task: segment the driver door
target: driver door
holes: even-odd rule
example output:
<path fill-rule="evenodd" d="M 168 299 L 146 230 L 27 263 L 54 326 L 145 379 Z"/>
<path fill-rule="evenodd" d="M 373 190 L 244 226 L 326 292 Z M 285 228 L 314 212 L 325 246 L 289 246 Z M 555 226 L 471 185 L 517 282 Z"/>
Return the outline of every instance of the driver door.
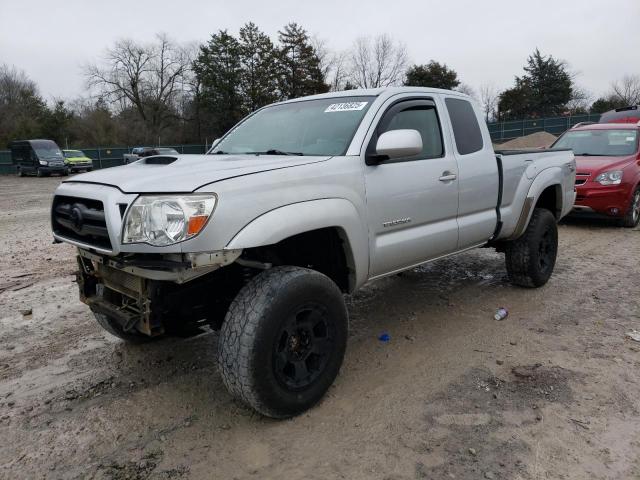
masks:
<path fill-rule="evenodd" d="M 455 156 L 445 148 L 444 137 L 436 103 L 431 99 L 411 98 L 398 101 L 390 105 L 379 121 L 366 150 L 366 156 L 376 154 L 376 144 L 380 135 L 390 130 L 405 129 L 417 130 L 422 136 L 423 148 L 419 154 L 410 157 L 385 160 L 378 164 L 365 166 L 365 177 L 370 233 L 370 278 L 382 276 L 455 251 L 458 243 L 458 225 L 457 221 L 458 203 L 458 170 Z"/>

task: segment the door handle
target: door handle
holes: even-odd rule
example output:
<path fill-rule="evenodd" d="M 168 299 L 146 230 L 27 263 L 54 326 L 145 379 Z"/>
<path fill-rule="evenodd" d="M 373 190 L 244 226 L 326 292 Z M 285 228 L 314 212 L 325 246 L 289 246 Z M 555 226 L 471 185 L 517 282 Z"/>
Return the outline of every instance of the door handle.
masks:
<path fill-rule="evenodd" d="M 439 179 L 439 181 L 443 182 L 447 182 L 455 180 L 457 177 L 457 175 L 448 171 L 445 171 Z"/>

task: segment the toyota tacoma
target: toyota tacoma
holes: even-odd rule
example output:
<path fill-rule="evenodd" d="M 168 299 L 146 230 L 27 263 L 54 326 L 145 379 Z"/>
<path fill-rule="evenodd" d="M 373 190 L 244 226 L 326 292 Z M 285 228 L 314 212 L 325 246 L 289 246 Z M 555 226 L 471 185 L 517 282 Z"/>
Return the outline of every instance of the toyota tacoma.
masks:
<path fill-rule="evenodd" d="M 147 157 L 128 165 L 79 175 L 63 182 L 55 192 L 51 213 L 54 239 L 77 246 L 79 296 L 105 330 L 131 343 L 150 341 L 181 330 L 211 328 L 219 331 L 217 353 L 222 380 L 232 394 L 265 416 L 287 418 L 305 411 L 323 396 L 340 370 L 347 342 L 348 316 L 343 295 L 354 292 L 365 283 L 443 257 L 485 245 L 505 253 L 507 273 L 512 283 L 526 288 L 544 286 L 553 272 L 558 246 L 557 222 L 571 210 L 574 202 L 575 162 L 571 150 L 495 152 L 480 109 L 473 99 L 456 91 L 407 87 L 337 92 L 286 101 L 259 109 L 226 133 L 206 155 L 163 155 Z"/>

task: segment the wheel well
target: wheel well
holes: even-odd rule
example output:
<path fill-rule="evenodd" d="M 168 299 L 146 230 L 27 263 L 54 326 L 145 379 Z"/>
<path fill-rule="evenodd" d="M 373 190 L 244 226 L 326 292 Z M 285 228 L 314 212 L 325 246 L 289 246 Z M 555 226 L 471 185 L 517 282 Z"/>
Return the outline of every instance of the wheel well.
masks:
<path fill-rule="evenodd" d="M 355 283 L 355 271 L 348 241 L 343 230 L 336 227 L 330 227 L 309 231 L 289 237 L 275 244 L 266 246 L 247 249 L 243 252 L 242 258 L 269 263 L 274 266 L 279 265 L 291 265 L 313 269 L 326 275 L 334 281 L 343 292 L 349 292 Z"/>
<path fill-rule="evenodd" d="M 534 208 L 544 208 L 550 211 L 554 215 L 557 220 L 559 220 L 562 212 L 562 191 L 560 185 L 551 185 L 544 190 L 540 195 Z"/>

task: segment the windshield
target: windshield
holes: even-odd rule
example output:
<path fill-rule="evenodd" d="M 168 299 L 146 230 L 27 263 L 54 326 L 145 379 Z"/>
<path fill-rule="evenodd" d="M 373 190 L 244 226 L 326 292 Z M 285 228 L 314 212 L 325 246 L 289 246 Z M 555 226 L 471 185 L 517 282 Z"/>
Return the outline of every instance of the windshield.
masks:
<path fill-rule="evenodd" d="M 62 159 L 63 155 L 60 149 L 54 141 L 48 140 L 37 140 L 30 142 L 38 157 L 43 159 L 48 158 L 55 159 L 57 158 Z"/>
<path fill-rule="evenodd" d="M 158 148 L 157 150 L 158 154 L 178 154 L 180 153 L 176 150 L 172 148 Z"/>
<path fill-rule="evenodd" d="M 66 150 L 68 151 L 64 151 L 64 156 L 67 158 L 74 158 L 83 157 L 85 156 L 83 152 L 75 150 Z"/>
<path fill-rule="evenodd" d="M 591 130 L 571 131 L 564 134 L 553 146 L 553 148 L 568 148 L 573 150 L 575 155 L 580 156 L 626 156 L 634 154 L 637 150 L 637 130 L 625 129 L 617 130 Z"/>
<path fill-rule="evenodd" d="M 344 155 L 359 124 L 375 97 L 347 97 L 305 101 L 276 105 L 260 110 L 240 124 L 212 149 L 212 153 L 285 154 L 320 156 Z"/>

